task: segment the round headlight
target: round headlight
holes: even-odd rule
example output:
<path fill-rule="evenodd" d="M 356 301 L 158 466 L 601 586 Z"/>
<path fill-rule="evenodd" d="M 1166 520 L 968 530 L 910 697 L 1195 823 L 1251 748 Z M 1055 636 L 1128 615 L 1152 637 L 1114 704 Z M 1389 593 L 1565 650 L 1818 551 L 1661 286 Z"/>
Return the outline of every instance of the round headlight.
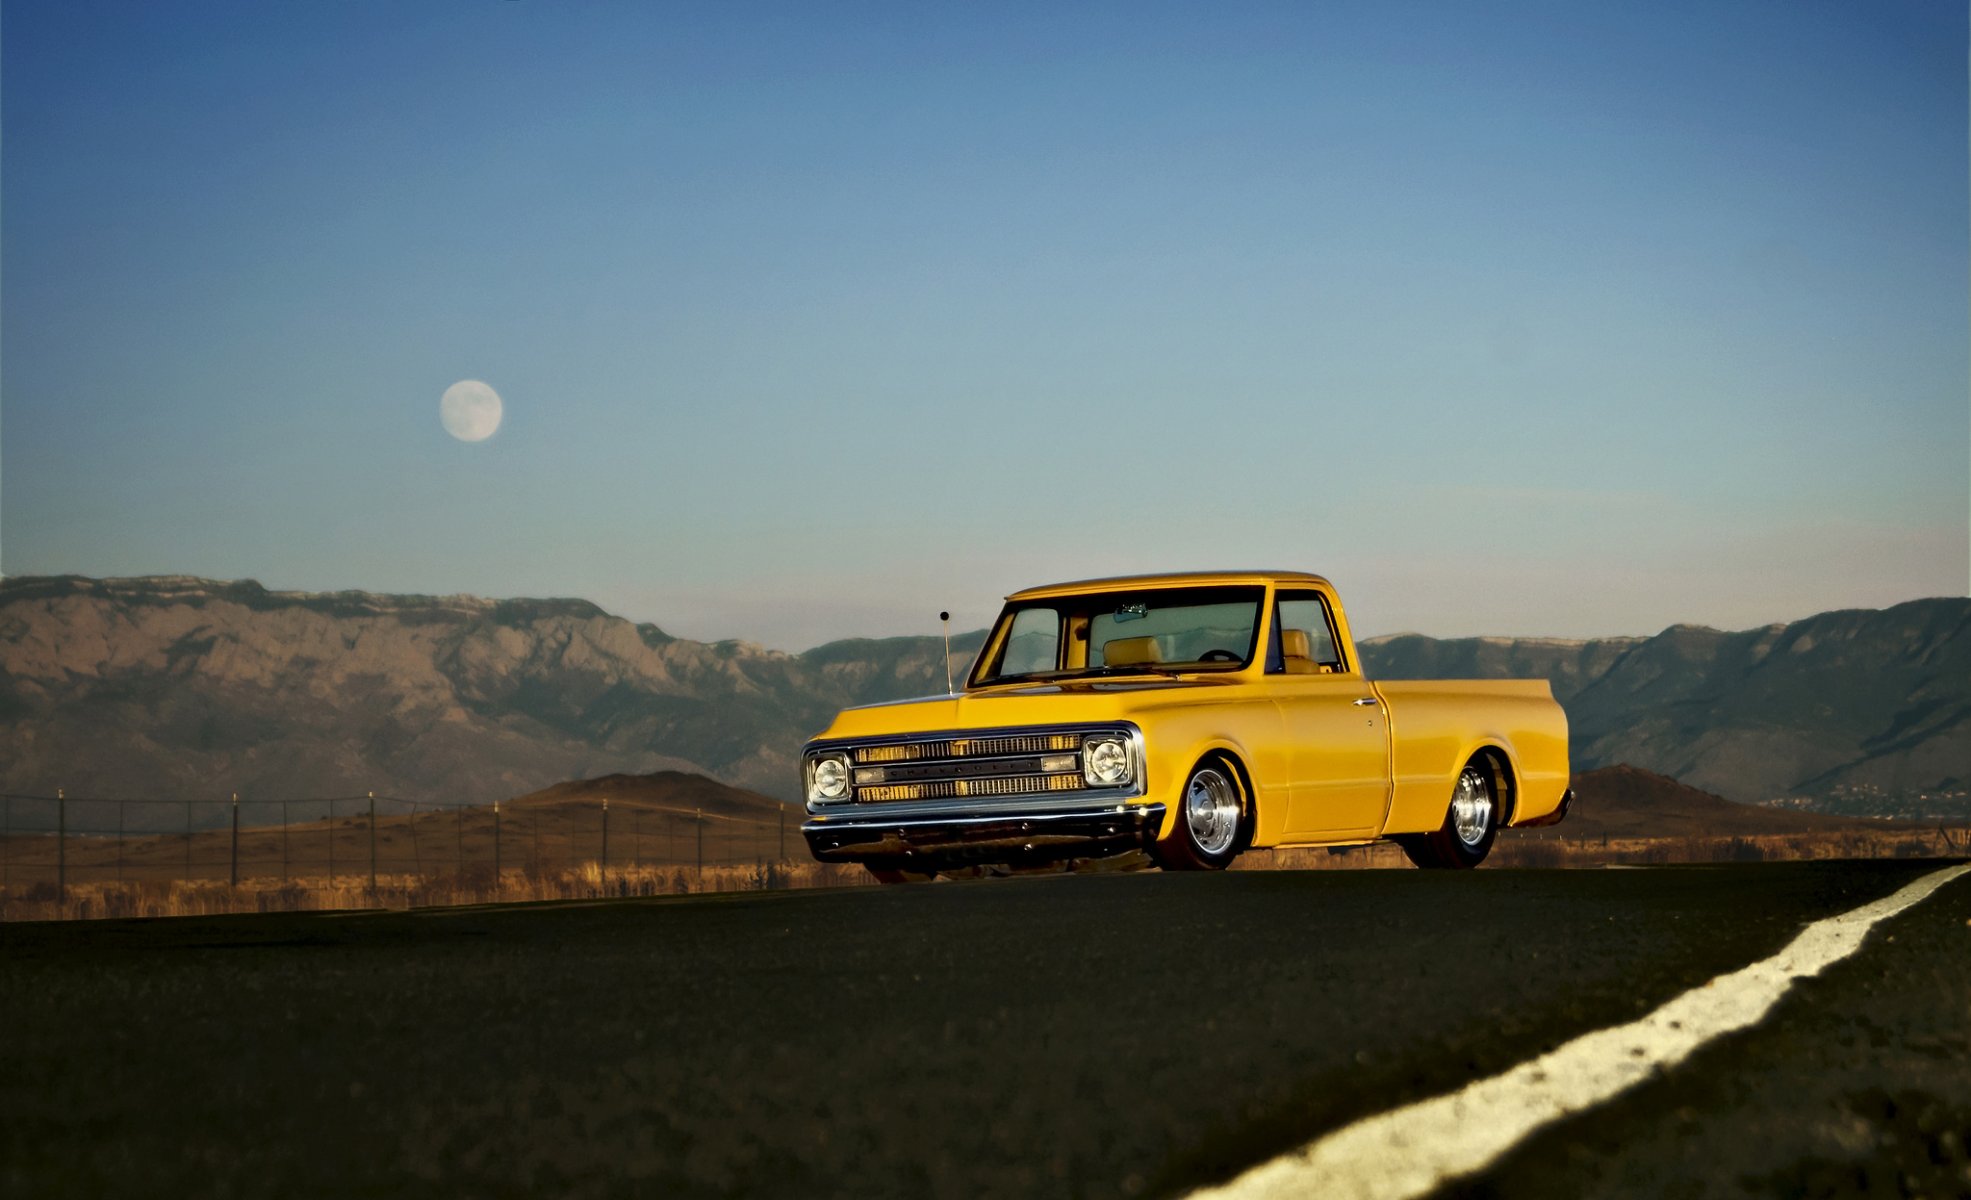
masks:
<path fill-rule="evenodd" d="M 816 759 L 813 764 L 809 791 L 811 800 L 840 800 L 849 794 L 850 784 L 847 760 L 840 756 L 829 756 Z"/>
<path fill-rule="evenodd" d="M 1122 741 L 1111 738 L 1088 741 L 1084 747 L 1084 775 L 1086 782 L 1093 786 L 1115 786 L 1130 782 L 1131 764 L 1127 747 Z"/>

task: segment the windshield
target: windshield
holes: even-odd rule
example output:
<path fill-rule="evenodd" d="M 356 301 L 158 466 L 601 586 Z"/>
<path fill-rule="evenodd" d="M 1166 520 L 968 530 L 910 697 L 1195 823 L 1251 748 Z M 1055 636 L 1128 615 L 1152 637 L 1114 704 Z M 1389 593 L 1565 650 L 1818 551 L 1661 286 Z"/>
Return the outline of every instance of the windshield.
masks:
<path fill-rule="evenodd" d="M 1238 670 L 1251 662 L 1263 590 L 1262 586 L 1169 588 L 1049 598 L 1007 605 L 988 644 L 993 650 L 972 679 L 974 685 L 1025 680 L 1127 674 Z"/>

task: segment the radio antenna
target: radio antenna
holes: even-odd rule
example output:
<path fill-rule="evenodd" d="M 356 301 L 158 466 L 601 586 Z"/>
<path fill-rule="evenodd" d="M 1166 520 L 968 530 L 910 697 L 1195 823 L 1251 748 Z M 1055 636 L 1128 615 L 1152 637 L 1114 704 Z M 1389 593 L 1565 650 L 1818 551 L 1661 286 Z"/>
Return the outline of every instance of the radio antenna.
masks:
<path fill-rule="evenodd" d="M 951 614 L 947 611 L 940 611 L 939 616 L 943 625 L 944 647 L 944 662 L 947 679 L 947 694 L 952 695 L 956 693 L 951 670 L 949 622 Z"/>

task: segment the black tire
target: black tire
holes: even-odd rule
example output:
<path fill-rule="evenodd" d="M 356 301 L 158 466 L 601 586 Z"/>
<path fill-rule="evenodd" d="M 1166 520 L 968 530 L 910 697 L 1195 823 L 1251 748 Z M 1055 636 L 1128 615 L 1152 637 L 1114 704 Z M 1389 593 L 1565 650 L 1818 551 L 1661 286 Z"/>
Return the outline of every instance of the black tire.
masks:
<path fill-rule="evenodd" d="M 1225 870 L 1251 841 L 1253 813 L 1251 801 L 1239 773 L 1227 761 L 1209 758 L 1194 768 L 1178 798 L 1180 809 L 1170 837 L 1155 844 L 1154 856 L 1158 865 L 1166 870 Z"/>
<path fill-rule="evenodd" d="M 1429 834 L 1400 836 L 1395 839 L 1416 866 L 1427 869 L 1468 869 L 1476 867 L 1486 858 L 1496 838 L 1502 814 L 1498 782 L 1486 761 L 1475 759 L 1463 768 L 1449 800 L 1443 825 Z"/>

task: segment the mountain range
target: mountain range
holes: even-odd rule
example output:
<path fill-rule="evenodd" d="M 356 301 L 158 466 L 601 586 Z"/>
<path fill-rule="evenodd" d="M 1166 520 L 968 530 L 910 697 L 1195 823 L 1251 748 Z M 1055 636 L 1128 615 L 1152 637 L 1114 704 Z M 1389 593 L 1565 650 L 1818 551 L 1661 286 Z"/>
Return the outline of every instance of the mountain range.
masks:
<path fill-rule="evenodd" d="M 1546 677 L 1569 716 L 1573 760 L 1577 771 L 1626 762 L 1738 802 L 1782 805 L 1869 816 L 1971 816 L 1971 599 L 1936 597 L 1876 610 L 1842 610 L 1738 633 L 1680 624 L 1652 637 L 1571 641 L 1491 638 L 1442 640 L 1410 635 L 1372 640 L 1362 647 L 1363 664 L 1380 679 Z"/>
<path fill-rule="evenodd" d="M 483 802 L 599 774 L 686 770 L 791 801 L 799 747 L 842 706 L 940 692 L 946 679 L 941 640 L 929 637 L 841 640 L 795 655 L 740 642 L 697 643 L 613 616 L 588 602 L 270 591 L 253 582 L 171 577 L 101 580 L 67 576 L 0 580 L 0 791 L 85 795 L 304 798 L 364 792 Z M 1363 665 L 1375 678 L 1547 677 L 1571 720 L 1576 770 L 1627 762 L 1734 800 L 1870 815 L 1971 816 L 1971 599 L 1929 599 L 1880 610 L 1841 611 L 1740 633 L 1677 625 L 1653 637 L 1586 640 L 1386 637 L 1362 644 Z M 952 638 L 951 670 L 963 674 L 984 636 L 977 631 Z"/>

